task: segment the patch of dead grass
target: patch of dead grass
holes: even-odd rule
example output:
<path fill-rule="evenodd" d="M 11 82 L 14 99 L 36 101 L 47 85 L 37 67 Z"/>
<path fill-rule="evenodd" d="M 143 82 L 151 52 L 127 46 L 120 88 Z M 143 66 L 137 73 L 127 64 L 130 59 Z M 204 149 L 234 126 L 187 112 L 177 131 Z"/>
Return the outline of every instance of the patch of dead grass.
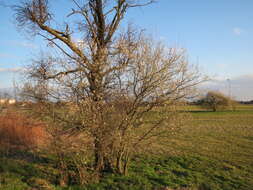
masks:
<path fill-rule="evenodd" d="M 46 143 L 47 139 L 47 134 L 45 129 L 45 125 L 41 122 L 37 121 L 22 114 L 17 112 L 8 111 L 0 116 L 0 143 L 2 148 L 34 149 L 44 145 Z"/>

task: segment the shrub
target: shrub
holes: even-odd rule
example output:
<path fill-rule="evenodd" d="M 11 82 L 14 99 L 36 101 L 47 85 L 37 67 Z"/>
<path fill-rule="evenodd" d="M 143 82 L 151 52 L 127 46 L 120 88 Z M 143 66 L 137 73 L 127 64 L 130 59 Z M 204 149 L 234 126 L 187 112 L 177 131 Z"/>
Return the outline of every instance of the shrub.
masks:
<path fill-rule="evenodd" d="M 37 146 L 41 146 L 45 143 L 46 133 L 43 124 L 39 122 L 29 118 L 19 113 L 9 112 L 6 113 L 0 116 L 0 144 L 5 148 L 14 148 L 31 149 L 39 147 Z"/>
<path fill-rule="evenodd" d="M 233 108 L 234 110 L 234 102 L 236 102 L 229 97 L 219 92 L 215 91 L 209 91 L 206 95 L 206 96 L 199 100 L 198 103 L 199 104 L 206 108 L 210 109 L 215 112 L 215 111 L 220 110 L 229 109 Z"/>

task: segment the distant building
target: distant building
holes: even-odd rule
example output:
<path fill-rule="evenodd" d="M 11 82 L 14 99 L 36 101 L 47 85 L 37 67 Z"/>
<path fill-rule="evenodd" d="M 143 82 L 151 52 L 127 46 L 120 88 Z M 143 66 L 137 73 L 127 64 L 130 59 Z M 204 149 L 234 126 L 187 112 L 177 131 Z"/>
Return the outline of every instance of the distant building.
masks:
<path fill-rule="evenodd" d="M 7 101 L 7 99 L 0 99 L 0 104 L 5 104 Z"/>
<path fill-rule="evenodd" d="M 15 104 L 16 102 L 16 100 L 14 99 L 9 99 L 8 102 L 10 104 Z"/>
<path fill-rule="evenodd" d="M 0 99 L 0 104 L 7 104 L 11 105 L 16 103 L 16 100 L 14 99 Z"/>

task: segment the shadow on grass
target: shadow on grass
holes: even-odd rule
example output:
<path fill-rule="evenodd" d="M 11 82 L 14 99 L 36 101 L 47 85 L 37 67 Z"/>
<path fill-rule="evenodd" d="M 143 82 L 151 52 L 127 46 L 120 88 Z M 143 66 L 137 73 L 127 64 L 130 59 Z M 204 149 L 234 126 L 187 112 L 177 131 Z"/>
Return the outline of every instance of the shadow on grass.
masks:
<path fill-rule="evenodd" d="M 161 156 L 157 157 L 141 156 L 135 157 L 131 162 L 128 176 L 122 176 L 111 173 L 107 173 L 99 183 L 82 186 L 74 186 L 63 188 L 57 187 L 56 190 L 95 190 L 93 189 L 104 190 L 108 189 L 113 190 L 143 190 L 164 189 L 167 187 L 177 189 L 189 189 L 194 188 L 200 190 L 220 189 L 227 190 L 233 190 L 237 189 L 244 190 L 248 190 L 253 186 L 246 181 L 248 180 L 240 177 L 247 175 L 244 170 L 240 170 L 227 163 L 222 162 L 202 156 L 189 156 Z M 13 152 L 7 156 L 0 157 L 0 178 L 2 173 L 11 173 L 26 184 L 29 184 L 29 180 L 35 177 L 40 179 L 44 179 L 52 184 L 57 185 L 54 171 L 50 167 L 50 159 L 35 155 L 29 152 Z"/>
<path fill-rule="evenodd" d="M 33 152 L 26 150 L 10 149 L 12 150 L 4 151 L 2 149 L 0 156 L 0 158 L 4 158 L 23 161 L 36 164 L 44 164 L 52 162 L 52 160 L 47 157 L 43 156 L 38 153 Z"/>
<path fill-rule="evenodd" d="M 57 184 L 57 172 L 54 168 L 51 160 L 50 159 L 45 157 L 38 154 L 32 153 L 28 151 L 14 150 L 12 150 L 7 153 L 5 153 L 1 152 L 0 157 L 0 179 L 7 181 L 9 180 L 14 183 L 15 180 L 20 180 L 20 184 L 21 182 L 25 184 L 29 183 L 29 180 L 34 178 L 38 179 L 42 179 L 47 181 L 53 184 Z M 14 187 L 17 188 L 19 187 Z"/>
<path fill-rule="evenodd" d="M 227 114 L 225 113 L 229 114 L 234 113 L 234 114 L 239 113 L 252 113 L 253 111 L 253 110 L 221 110 L 217 111 L 207 110 L 191 110 L 187 111 L 183 111 L 181 112 L 196 113 L 206 113 L 221 114 Z"/>

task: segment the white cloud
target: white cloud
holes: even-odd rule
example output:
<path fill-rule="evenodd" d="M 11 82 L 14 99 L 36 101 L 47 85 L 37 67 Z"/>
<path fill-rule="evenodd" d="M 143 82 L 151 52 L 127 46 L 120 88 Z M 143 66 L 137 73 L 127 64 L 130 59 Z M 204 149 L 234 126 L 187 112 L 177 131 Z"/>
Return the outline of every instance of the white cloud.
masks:
<path fill-rule="evenodd" d="M 20 72 L 24 71 L 24 68 L 16 67 L 12 67 L 14 68 L 0 68 L 0 72 Z"/>
<path fill-rule="evenodd" d="M 228 79 L 229 78 L 220 78 L 216 79 L 216 78 L 206 83 L 202 84 L 201 89 L 205 91 L 214 90 L 219 91 L 227 95 L 229 95 L 230 92 L 232 96 L 233 97 L 238 100 L 253 100 L 253 74 L 249 75 L 243 75 L 236 77 L 232 77 Z"/>
<path fill-rule="evenodd" d="M 0 53 L 0 58 L 15 58 L 17 56 L 7 53 Z"/>
<path fill-rule="evenodd" d="M 239 28 L 240 27 L 236 27 L 232 29 L 234 30 L 233 31 L 234 35 L 240 36 L 243 32 L 243 29 Z"/>
<path fill-rule="evenodd" d="M 9 57 L 9 54 L 4 53 L 0 53 L 0 58 Z"/>
<path fill-rule="evenodd" d="M 27 42 L 22 42 L 20 43 L 19 44 L 19 45 L 24 47 L 29 48 L 36 49 L 37 47 L 35 44 Z"/>
<path fill-rule="evenodd" d="M 39 47 L 35 44 L 30 42 L 24 41 L 9 41 L 9 44 L 15 46 L 28 48 L 32 49 L 36 49 Z"/>

